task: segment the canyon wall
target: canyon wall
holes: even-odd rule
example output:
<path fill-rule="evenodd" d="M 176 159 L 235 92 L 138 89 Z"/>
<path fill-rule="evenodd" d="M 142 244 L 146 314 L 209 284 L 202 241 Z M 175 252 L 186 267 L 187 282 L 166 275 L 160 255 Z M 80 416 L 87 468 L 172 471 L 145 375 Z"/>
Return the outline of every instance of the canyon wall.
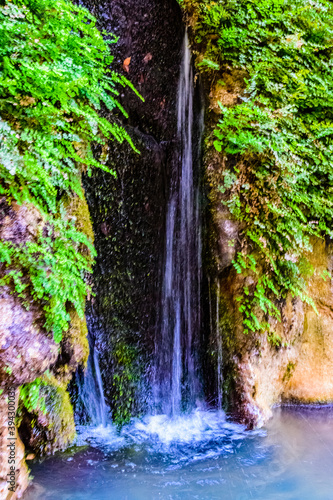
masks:
<path fill-rule="evenodd" d="M 244 85 L 244 72 L 230 68 L 218 80 L 207 73 L 203 73 L 206 101 L 204 160 L 209 203 L 206 213 L 207 226 L 205 268 L 209 301 L 206 305 L 206 310 L 210 310 L 211 330 L 209 348 L 212 353 L 213 375 L 215 379 L 213 392 L 218 390 L 217 371 L 219 341 L 223 352 L 223 392 L 224 406 L 231 415 L 251 428 L 263 425 L 272 414 L 272 407 L 276 404 L 324 404 L 333 402 L 333 304 L 332 283 L 327 274 L 332 271 L 332 246 L 329 240 L 312 239 L 312 251 L 306 256 L 314 271 L 308 282 L 307 290 L 317 309 L 289 295 L 286 300 L 278 300 L 276 304 L 281 313 L 281 323 L 269 316 L 268 320 L 276 336 L 270 337 L 265 333 L 244 333 L 243 318 L 240 309 L 239 297 L 243 294 L 243 285 L 254 286 L 253 278 L 237 273 L 232 262 L 242 245 L 242 226 L 232 216 L 226 206 L 226 195 L 221 193 L 220 188 L 226 166 L 226 159 L 216 151 L 213 145 L 214 137 L 213 132 L 221 112 L 219 102 L 228 107 L 235 106 L 243 95 Z M 193 46 L 198 64 L 202 57 L 200 50 L 193 37 Z M 190 32 L 195 19 L 189 17 Z"/>

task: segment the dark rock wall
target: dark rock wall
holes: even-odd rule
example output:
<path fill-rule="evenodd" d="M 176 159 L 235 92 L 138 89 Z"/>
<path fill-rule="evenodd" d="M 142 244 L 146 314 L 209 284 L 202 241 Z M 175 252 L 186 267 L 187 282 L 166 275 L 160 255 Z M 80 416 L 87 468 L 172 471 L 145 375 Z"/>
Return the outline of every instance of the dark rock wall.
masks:
<path fill-rule="evenodd" d="M 164 245 L 165 219 L 170 173 L 175 147 L 177 90 L 183 32 L 181 13 L 176 0 L 115 0 L 106 2 L 89 1 L 85 4 L 98 20 L 100 29 L 115 33 L 119 38 L 118 44 L 111 47 L 115 57 L 113 68 L 128 77 L 145 99 L 144 103 L 129 89 L 123 89 L 120 98 L 121 102 L 130 115 L 128 119 L 118 117 L 126 127 L 141 154 L 134 153 L 129 146 L 110 142 L 108 166 L 116 170 L 117 178 L 101 171 L 96 171 L 93 176 L 85 179 L 84 184 L 95 235 L 95 244 L 98 254 L 93 277 L 95 297 L 88 303 L 87 316 L 90 333 L 102 352 L 101 365 L 106 397 L 116 419 L 125 419 L 131 414 L 145 409 L 141 406 L 148 397 L 146 390 L 143 398 L 138 393 L 142 388 L 143 373 L 147 370 L 149 358 L 152 354 L 160 300 L 161 278 Z"/>

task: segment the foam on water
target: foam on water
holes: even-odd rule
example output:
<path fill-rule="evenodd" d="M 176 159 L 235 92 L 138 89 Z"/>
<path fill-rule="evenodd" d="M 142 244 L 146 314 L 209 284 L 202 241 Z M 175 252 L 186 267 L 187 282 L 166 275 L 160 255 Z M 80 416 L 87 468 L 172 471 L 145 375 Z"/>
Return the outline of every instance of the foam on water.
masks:
<path fill-rule="evenodd" d="M 164 453 L 168 455 L 178 454 L 179 450 L 196 451 L 192 455 L 192 459 L 197 459 L 202 455 L 207 457 L 207 444 L 212 446 L 210 452 L 216 455 L 222 451 L 227 451 L 230 446 L 230 442 L 254 435 L 265 435 L 265 431 L 247 431 L 244 425 L 228 422 L 223 411 L 211 411 L 197 409 L 190 413 L 172 417 L 164 415 L 147 416 L 141 419 L 135 419 L 119 431 L 113 425 L 93 427 L 85 426 L 78 427 L 78 436 L 76 442 L 77 446 L 88 444 L 102 448 L 106 451 L 113 451 L 135 445 L 143 445 L 148 447 L 151 452 Z"/>
<path fill-rule="evenodd" d="M 275 415 L 265 431 L 249 432 L 242 426 L 228 422 L 223 412 L 196 410 L 190 414 L 172 418 L 161 415 L 137 419 L 118 432 L 114 426 L 79 428 L 78 444 L 86 443 L 91 445 L 80 449 L 75 448 L 41 461 L 36 460 L 30 467 L 35 481 L 23 500 L 168 500 L 331 500 L 333 484 L 333 408 L 317 408 L 310 411 L 303 409 L 276 410 Z"/>

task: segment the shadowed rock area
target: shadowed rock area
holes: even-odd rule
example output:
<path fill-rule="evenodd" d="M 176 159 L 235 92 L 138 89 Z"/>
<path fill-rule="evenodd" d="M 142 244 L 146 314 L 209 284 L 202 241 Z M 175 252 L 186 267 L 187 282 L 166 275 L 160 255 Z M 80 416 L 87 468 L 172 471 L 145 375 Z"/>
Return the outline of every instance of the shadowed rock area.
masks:
<path fill-rule="evenodd" d="M 102 354 L 100 360 L 107 402 L 111 408 L 115 419 L 124 420 L 144 407 L 146 398 L 141 396 L 143 375 L 147 369 L 147 360 L 152 352 L 160 298 L 162 261 L 164 244 L 166 204 L 168 200 L 169 176 L 174 156 L 174 142 L 176 138 L 176 103 L 183 31 L 181 13 L 176 1 L 117 0 L 112 2 L 89 2 L 85 4 L 98 20 L 99 28 L 113 33 L 119 37 L 117 45 L 112 47 L 115 58 L 114 68 L 127 76 L 144 98 L 144 103 L 129 89 L 123 90 L 120 100 L 129 113 L 129 119 L 120 118 L 141 154 L 134 153 L 128 145 L 109 144 L 107 165 L 116 172 L 117 178 L 101 171 L 95 172 L 91 178 L 85 178 L 84 185 L 92 219 L 98 256 L 93 278 L 95 296 L 88 305 L 87 313 L 89 329 Z"/>

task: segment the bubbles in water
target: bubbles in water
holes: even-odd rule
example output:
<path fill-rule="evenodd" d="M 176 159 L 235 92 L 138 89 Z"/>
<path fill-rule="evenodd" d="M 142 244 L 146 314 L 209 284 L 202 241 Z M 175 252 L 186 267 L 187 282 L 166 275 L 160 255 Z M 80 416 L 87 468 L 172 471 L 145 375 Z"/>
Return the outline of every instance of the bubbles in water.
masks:
<path fill-rule="evenodd" d="M 246 431 L 245 426 L 227 421 L 224 411 L 210 411 L 197 409 L 191 413 L 171 417 L 164 415 L 147 416 L 141 419 L 135 419 L 118 432 L 114 425 L 91 427 L 79 427 L 77 440 L 76 444 L 81 445 L 87 443 L 101 447 L 107 452 L 135 445 L 141 445 L 148 446 L 150 452 L 155 452 L 178 456 L 191 450 L 191 460 L 198 460 L 203 457 L 207 458 L 232 451 L 231 443 L 252 435 L 258 435 L 259 431 Z M 265 431 L 260 431 L 263 436 Z"/>
<path fill-rule="evenodd" d="M 333 438 L 333 410 L 310 412 L 275 411 L 275 416 L 269 425 L 267 431 L 245 431 L 243 426 L 228 422 L 223 412 L 196 409 L 191 414 L 170 418 L 164 415 L 147 417 L 135 420 L 119 432 L 114 426 L 79 429 L 78 444 L 91 443 L 91 447 L 81 448 L 68 462 L 68 451 L 31 466 L 35 486 L 27 500 L 99 500 L 146 500 L 150 499 L 173 500 L 243 500 L 247 499 L 264 500 L 327 500 L 332 498 Z"/>

